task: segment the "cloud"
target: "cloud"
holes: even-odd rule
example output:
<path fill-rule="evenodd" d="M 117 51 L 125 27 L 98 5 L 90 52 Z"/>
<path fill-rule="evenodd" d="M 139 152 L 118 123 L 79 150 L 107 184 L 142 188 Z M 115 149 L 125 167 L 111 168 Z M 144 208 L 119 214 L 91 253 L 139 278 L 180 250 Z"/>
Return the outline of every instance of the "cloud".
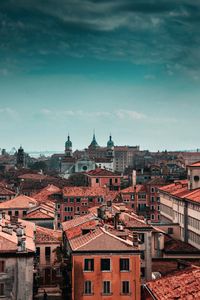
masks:
<path fill-rule="evenodd" d="M 12 109 L 8 107 L 0 107 L 0 111 L 1 119 L 4 118 L 7 120 L 8 117 L 10 122 L 11 121 L 13 121 L 11 120 L 17 121 L 19 116 L 18 112 L 17 111 Z"/>
<path fill-rule="evenodd" d="M 0 46 L 0 68 L 10 74 L 10 69 L 16 72 L 32 71 L 39 72 L 47 67 L 50 59 L 66 61 L 66 57 L 83 58 L 93 58 L 103 60 L 122 60 L 139 65 L 159 65 L 164 66 L 165 74 L 170 76 L 175 73 L 188 78 L 195 67 L 195 75 L 190 78 L 198 78 L 200 71 L 199 55 L 200 45 L 199 31 L 200 19 L 200 2 L 192 0 L 168 0 L 134 0 L 109 0 L 105 1 L 59 0 L 59 6 L 55 0 L 33 1 L 20 0 L 16 1 L 10 0 L 1 0 L 0 5 L 0 33 L 1 37 Z M 176 61 L 185 71 L 181 73 L 180 69 L 174 68 Z M 10 62 L 9 66 L 3 65 L 6 56 Z M 170 70 L 165 67 L 170 65 Z"/>
<path fill-rule="evenodd" d="M 133 120 L 138 120 L 145 119 L 146 117 L 146 115 L 142 113 L 135 111 L 131 110 L 127 110 L 121 109 L 117 111 L 116 112 L 116 116 L 120 119 L 128 119 L 126 118 Z"/>

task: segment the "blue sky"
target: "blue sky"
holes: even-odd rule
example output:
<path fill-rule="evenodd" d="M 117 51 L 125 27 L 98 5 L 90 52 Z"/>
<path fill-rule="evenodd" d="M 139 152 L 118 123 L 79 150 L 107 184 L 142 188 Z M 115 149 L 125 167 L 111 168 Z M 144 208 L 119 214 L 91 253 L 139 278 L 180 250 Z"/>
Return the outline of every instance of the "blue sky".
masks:
<path fill-rule="evenodd" d="M 101 1 L 87 0 L 60 0 L 59 4 L 54 0 L 35 1 L 31 0 L 0 0 L 0 138 L 1 142 L 0 147 L 9 149 L 13 146 L 18 147 L 21 143 L 26 150 L 63 150 L 68 131 L 70 133 L 74 149 L 87 147 L 91 140 L 94 127 L 98 143 L 105 146 L 111 131 L 116 144 L 140 145 L 142 149 L 158 150 L 169 149 L 194 149 L 199 147 L 198 135 L 200 108 L 199 102 L 200 88 L 200 4 L 193 0 L 156 1 L 150 0 L 114 0 Z"/>

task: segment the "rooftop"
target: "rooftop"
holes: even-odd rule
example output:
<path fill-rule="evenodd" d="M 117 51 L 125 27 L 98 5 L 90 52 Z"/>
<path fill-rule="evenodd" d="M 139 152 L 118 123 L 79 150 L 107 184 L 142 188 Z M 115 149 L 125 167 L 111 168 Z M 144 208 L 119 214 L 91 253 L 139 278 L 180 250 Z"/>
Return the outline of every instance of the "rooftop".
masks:
<path fill-rule="evenodd" d="M 67 231 L 67 230 L 75 227 L 85 223 L 89 221 L 91 221 L 97 219 L 97 217 L 92 213 L 90 213 L 83 216 L 80 216 L 71 220 L 64 222 L 62 224 L 63 231 Z"/>
<path fill-rule="evenodd" d="M 102 187 L 68 187 L 64 187 L 63 190 L 63 196 L 68 197 L 91 197 L 102 196 L 106 194 L 106 188 Z"/>
<path fill-rule="evenodd" d="M 34 199 L 35 199 L 40 202 L 44 202 L 48 200 L 50 196 L 57 193 L 61 193 L 61 189 L 58 187 L 54 185 L 50 184 L 48 186 L 44 188 L 39 192 L 34 195 L 33 194 Z"/>
<path fill-rule="evenodd" d="M 179 180 L 181 181 L 176 181 L 173 183 L 159 188 L 159 190 L 182 199 L 185 199 L 196 202 L 200 202 L 200 188 L 193 190 L 189 190 L 188 187 L 188 181 L 186 180 Z"/>
<path fill-rule="evenodd" d="M 102 177 L 112 177 L 114 176 L 121 177 L 120 175 L 111 171 L 105 169 L 97 168 L 94 170 L 92 170 L 86 173 L 86 175 L 90 176 L 93 177 L 91 176 L 97 177 L 95 176 Z"/>
<path fill-rule="evenodd" d="M 5 201 L 1 203 L 0 204 L 0 209 L 28 209 L 33 207 L 37 205 L 38 203 L 35 199 L 24 195 L 20 195 L 12 199 Z"/>
<path fill-rule="evenodd" d="M 138 248 L 133 246 L 133 242 L 124 240 L 105 230 L 105 228 L 100 227 L 91 233 L 86 234 L 76 238 L 69 240 L 69 243 L 71 247 L 72 251 L 124 251 L 131 251 L 138 250 Z"/>
<path fill-rule="evenodd" d="M 62 231 L 56 230 L 51 229 L 38 226 L 36 226 L 36 241 L 35 239 L 36 244 L 45 243 L 60 243 L 62 238 Z"/>
<path fill-rule="evenodd" d="M 200 268 L 198 267 L 191 267 L 193 268 L 186 269 L 182 271 L 175 272 L 175 273 L 147 283 L 147 286 L 151 291 L 156 298 L 158 300 L 185 300 L 200 299 Z"/>

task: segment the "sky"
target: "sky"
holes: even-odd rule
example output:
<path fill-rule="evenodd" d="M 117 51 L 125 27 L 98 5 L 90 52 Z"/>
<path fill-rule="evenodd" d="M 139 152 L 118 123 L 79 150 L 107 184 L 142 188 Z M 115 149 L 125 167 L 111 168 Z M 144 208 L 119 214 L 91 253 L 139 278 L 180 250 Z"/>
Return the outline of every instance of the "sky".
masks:
<path fill-rule="evenodd" d="M 94 129 L 99 145 L 106 146 L 110 132 L 116 145 L 140 145 L 140 149 L 159 150 L 183 150 L 200 148 L 199 136 L 200 120 L 200 1 L 193 0 L 47 0 L 0 0 L 0 148 L 10 149 L 22 145 L 26 151 L 35 150 L 42 151 L 47 150 L 64 151 L 64 144 L 69 131 L 74 150 L 85 148 L 90 144 Z"/>

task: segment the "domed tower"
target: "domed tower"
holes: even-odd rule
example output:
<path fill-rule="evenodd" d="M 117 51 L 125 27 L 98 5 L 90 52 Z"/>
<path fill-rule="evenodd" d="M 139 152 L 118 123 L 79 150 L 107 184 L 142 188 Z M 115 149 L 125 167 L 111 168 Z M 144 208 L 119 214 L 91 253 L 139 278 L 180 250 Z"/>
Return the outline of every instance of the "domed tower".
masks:
<path fill-rule="evenodd" d="M 113 142 L 111 134 L 110 133 L 109 139 L 107 143 L 107 156 L 110 157 L 114 157 L 114 142 Z"/>
<path fill-rule="evenodd" d="M 72 157 L 72 142 L 71 142 L 69 134 L 68 133 L 68 138 L 66 142 L 65 143 L 65 155 L 68 157 Z"/>
<path fill-rule="evenodd" d="M 24 149 L 22 147 L 21 145 L 17 152 L 17 167 L 19 168 L 23 168 L 25 165 L 25 156 Z"/>
<path fill-rule="evenodd" d="M 91 148 L 96 149 L 94 148 L 99 148 L 99 146 L 96 140 L 95 134 L 94 132 L 92 142 L 90 143 L 89 148 Z"/>

